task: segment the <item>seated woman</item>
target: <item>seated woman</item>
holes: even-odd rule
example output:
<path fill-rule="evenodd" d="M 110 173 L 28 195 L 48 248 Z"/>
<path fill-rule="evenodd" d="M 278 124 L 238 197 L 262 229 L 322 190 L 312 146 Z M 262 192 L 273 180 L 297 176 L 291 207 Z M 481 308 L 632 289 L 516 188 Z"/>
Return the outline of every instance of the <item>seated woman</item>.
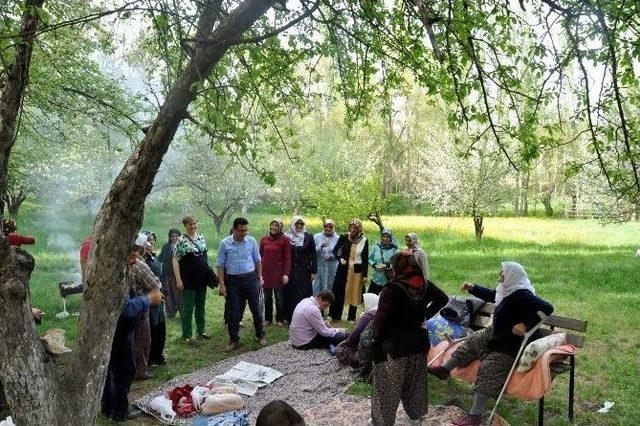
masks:
<path fill-rule="evenodd" d="M 488 302 L 494 302 L 496 306 L 494 312 L 492 325 L 470 337 L 453 353 L 451 358 L 442 366 L 429 368 L 429 372 L 442 380 L 446 379 L 454 368 L 467 366 L 477 359 L 483 361 L 477 373 L 474 402 L 468 414 L 456 420 L 453 424 L 459 426 L 480 425 L 485 403 L 488 398 L 497 398 L 506 380 L 522 342 L 524 334 L 541 320 L 536 312 L 540 311 L 549 316 L 553 311 L 553 306 L 535 295 L 535 290 L 531 284 L 523 267 L 515 262 L 503 262 L 498 285 L 495 290 L 471 283 L 464 283 L 461 289 Z M 531 337 L 530 342 L 541 337 L 540 333 L 534 333 Z"/>
<path fill-rule="evenodd" d="M 366 293 L 363 295 L 364 305 L 364 312 L 356 324 L 349 337 L 338 345 L 336 349 L 336 355 L 340 363 L 347 366 L 357 367 L 362 363 L 358 356 L 358 348 L 361 336 L 366 327 L 370 324 L 376 313 L 378 305 L 379 297 L 377 294 L 371 293 Z"/>

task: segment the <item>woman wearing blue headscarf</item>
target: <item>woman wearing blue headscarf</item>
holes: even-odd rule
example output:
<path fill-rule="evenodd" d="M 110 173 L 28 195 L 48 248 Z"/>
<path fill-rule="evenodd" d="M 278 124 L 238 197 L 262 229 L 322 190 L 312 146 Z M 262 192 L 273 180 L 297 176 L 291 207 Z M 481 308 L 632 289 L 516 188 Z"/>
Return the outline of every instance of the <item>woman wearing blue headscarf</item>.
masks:
<path fill-rule="evenodd" d="M 390 258 L 399 251 L 398 247 L 393 237 L 393 234 L 390 228 L 385 228 L 381 233 L 381 239 L 373 247 L 369 255 L 368 262 L 373 268 L 373 271 L 368 291 L 370 293 L 379 294 L 383 289 L 389 278 L 386 272 L 390 270 Z"/>

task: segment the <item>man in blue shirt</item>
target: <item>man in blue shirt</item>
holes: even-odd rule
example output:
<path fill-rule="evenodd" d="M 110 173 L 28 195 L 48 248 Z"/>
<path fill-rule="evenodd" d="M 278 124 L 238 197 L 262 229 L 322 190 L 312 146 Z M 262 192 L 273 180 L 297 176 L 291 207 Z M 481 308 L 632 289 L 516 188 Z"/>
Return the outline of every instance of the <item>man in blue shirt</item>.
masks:
<path fill-rule="evenodd" d="M 237 217 L 233 223 L 232 234 L 221 241 L 219 247 L 217 261 L 219 281 L 219 294 L 226 297 L 225 310 L 229 312 L 228 329 L 230 337 L 230 344 L 224 349 L 228 352 L 240 348 L 239 337 L 239 325 L 244 313 L 244 305 L 248 302 L 253 319 L 256 336 L 261 346 L 267 345 L 259 301 L 260 290 L 263 284 L 261 259 L 256 240 L 247 234 L 249 222 L 244 217 Z"/>

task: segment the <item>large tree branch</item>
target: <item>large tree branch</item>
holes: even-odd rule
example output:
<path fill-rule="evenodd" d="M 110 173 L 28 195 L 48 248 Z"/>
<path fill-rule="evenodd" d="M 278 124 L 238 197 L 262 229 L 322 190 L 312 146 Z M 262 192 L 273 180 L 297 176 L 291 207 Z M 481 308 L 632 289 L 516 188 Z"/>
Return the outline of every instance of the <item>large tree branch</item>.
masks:
<path fill-rule="evenodd" d="M 640 196 L 640 179 L 638 170 L 638 166 L 634 158 L 637 154 L 632 151 L 630 141 L 631 138 L 623 106 L 623 102 L 618 80 L 618 62 L 614 36 L 613 35 L 607 24 L 602 10 L 596 4 L 595 9 L 596 15 L 602 29 L 605 41 L 611 61 L 611 75 L 614 91 L 614 95 L 623 136 L 623 140 L 628 159 L 633 171 L 633 184 L 636 188 L 636 193 Z"/>
<path fill-rule="evenodd" d="M 151 189 L 155 175 L 176 132 L 197 92 L 196 87 L 221 59 L 233 43 L 241 39 L 242 35 L 273 5 L 274 0 L 245 0 L 222 21 L 213 32 L 205 48 L 195 53 L 168 93 L 164 104 L 137 150 L 128 160 L 113 184 L 97 216 L 93 231 L 94 245 L 89 260 L 89 267 L 85 300 L 79 322 L 77 344 L 82 350 L 76 352 L 69 366 L 68 375 L 71 388 L 85 395 L 78 400 L 91 401 L 91 407 L 77 407 L 78 411 L 88 410 L 95 413 L 100 399 L 100 385 L 103 381 L 111 340 L 105 337 L 112 335 L 126 289 L 123 279 L 124 264 L 130 243 L 141 225 L 145 200 Z M 87 370 L 87 366 L 93 366 L 89 374 L 77 374 Z M 96 329 L 107 330 L 100 336 L 96 336 Z M 209 24 L 200 22 L 203 27 Z"/>
<path fill-rule="evenodd" d="M 8 71 L 5 85 L 0 98 L 0 218 L 4 212 L 4 201 L 7 185 L 8 163 L 11 150 L 15 142 L 17 131 L 16 126 L 20 111 L 25 89 L 27 85 L 30 64 L 36 30 L 40 22 L 39 11 L 43 4 L 44 0 L 26 0 L 19 37 L 20 41 L 16 46 L 16 53 L 13 63 Z"/>

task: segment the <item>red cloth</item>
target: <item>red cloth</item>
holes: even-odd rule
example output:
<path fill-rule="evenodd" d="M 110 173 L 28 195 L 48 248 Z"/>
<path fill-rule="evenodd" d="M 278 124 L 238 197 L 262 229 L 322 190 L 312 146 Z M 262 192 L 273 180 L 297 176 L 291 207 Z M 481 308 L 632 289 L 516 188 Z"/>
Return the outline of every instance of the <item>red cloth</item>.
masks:
<path fill-rule="evenodd" d="M 291 251 L 289 239 L 284 234 L 280 234 L 277 238 L 269 235 L 263 237 L 260 241 L 259 250 L 261 258 L 264 283 L 264 288 L 278 288 L 283 287 L 282 280 L 283 275 L 288 275 L 291 268 Z"/>
<path fill-rule="evenodd" d="M 90 249 L 91 249 L 93 243 L 93 239 L 89 236 L 83 242 L 80 249 L 80 260 L 83 261 L 88 259 Z"/>
<path fill-rule="evenodd" d="M 35 244 L 35 238 L 27 236 L 24 236 L 16 233 L 12 233 L 8 235 L 9 245 L 12 246 L 20 246 L 23 244 Z"/>
<path fill-rule="evenodd" d="M 189 385 L 184 386 L 175 388 L 169 392 L 169 398 L 172 402 L 172 408 L 179 416 L 186 417 L 190 416 L 196 413 L 196 410 L 194 409 L 191 394 L 193 387 Z"/>

